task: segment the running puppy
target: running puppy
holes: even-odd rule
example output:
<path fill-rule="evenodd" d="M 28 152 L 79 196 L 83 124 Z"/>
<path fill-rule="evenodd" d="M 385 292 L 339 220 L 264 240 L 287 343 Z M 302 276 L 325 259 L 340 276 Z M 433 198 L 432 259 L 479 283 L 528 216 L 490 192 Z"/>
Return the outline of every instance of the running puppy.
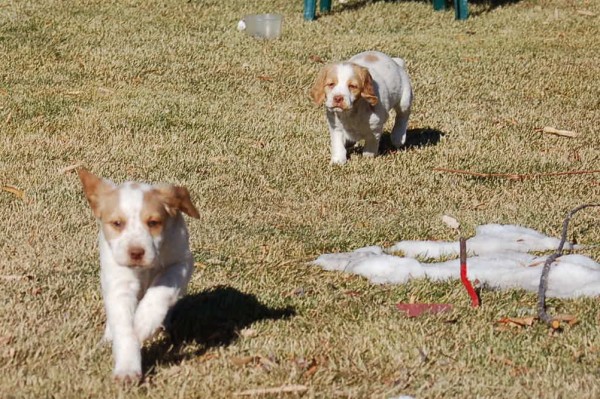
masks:
<path fill-rule="evenodd" d="M 162 324 L 169 309 L 186 290 L 193 268 L 193 257 L 189 249 L 187 229 L 181 211 L 195 218 L 199 217 L 186 188 L 166 184 L 154 185 L 130 182 L 117 186 L 111 182 L 97 177 L 85 169 L 79 169 L 78 173 L 86 196 L 92 210 L 99 223 L 99 244 L 101 271 L 101 284 L 107 320 L 104 339 L 112 342 L 114 362 L 113 376 L 118 380 L 138 381 L 142 376 L 141 348 L 145 340 L 153 335 Z"/>
<path fill-rule="evenodd" d="M 344 62 L 327 65 L 321 70 L 311 90 L 311 98 L 317 105 L 325 104 L 331 139 L 331 164 L 344 164 L 347 160 L 346 148 L 361 140 L 365 140 L 363 155 L 373 157 L 378 154 L 380 139 L 391 109 L 396 110 L 395 122 L 391 135 L 392 144 L 397 148 L 405 145 L 409 116 L 413 97 L 411 84 L 402 59 L 390 57 L 380 52 L 368 51 L 359 54 Z"/>

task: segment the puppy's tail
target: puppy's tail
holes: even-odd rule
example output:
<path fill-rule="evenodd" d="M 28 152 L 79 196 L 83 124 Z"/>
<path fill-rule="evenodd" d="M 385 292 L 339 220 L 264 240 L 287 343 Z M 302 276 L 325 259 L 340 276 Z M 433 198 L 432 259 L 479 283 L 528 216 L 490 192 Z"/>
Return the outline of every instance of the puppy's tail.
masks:
<path fill-rule="evenodd" d="M 405 69 L 406 67 L 405 61 L 403 59 L 399 58 L 392 58 L 394 62 L 396 62 L 401 68 Z"/>
<path fill-rule="evenodd" d="M 400 103 L 400 109 L 404 112 L 409 112 L 412 104 L 413 96 L 412 87 L 410 79 L 406 70 L 406 65 L 404 60 L 400 58 L 393 58 L 393 60 L 400 68 L 400 76 L 402 83 L 402 91 Z"/>

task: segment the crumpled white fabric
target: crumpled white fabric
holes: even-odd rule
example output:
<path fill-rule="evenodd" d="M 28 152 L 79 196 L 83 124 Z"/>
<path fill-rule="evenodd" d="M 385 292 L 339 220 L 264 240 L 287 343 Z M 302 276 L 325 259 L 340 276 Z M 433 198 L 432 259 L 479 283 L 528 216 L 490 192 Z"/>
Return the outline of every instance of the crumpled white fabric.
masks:
<path fill-rule="evenodd" d="M 511 225 L 489 224 L 477 227 L 475 236 L 467 241 L 467 251 L 475 256 L 467 258 L 467 276 L 472 281 L 477 280 L 488 287 L 500 289 L 519 288 L 535 292 L 538 288 L 543 265 L 547 257 L 531 255 L 527 252 L 555 250 L 559 243 L 558 239 L 546 236 L 532 229 Z M 408 241 L 401 241 L 386 250 L 377 246 L 364 247 L 351 252 L 320 255 L 313 263 L 327 270 L 334 270 L 361 275 L 378 284 L 403 284 L 415 278 L 428 278 L 434 281 L 460 278 L 460 264 L 458 259 L 435 263 L 421 263 L 416 257 L 433 259 L 442 257 L 457 256 L 459 252 L 459 242 Z M 547 296 L 569 298 L 600 295 L 600 264 L 587 256 L 572 254 L 559 257 L 553 264 L 549 275 Z M 395 256 L 388 253 L 402 251 L 406 257 Z M 572 248 L 569 244 L 564 248 Z"/>

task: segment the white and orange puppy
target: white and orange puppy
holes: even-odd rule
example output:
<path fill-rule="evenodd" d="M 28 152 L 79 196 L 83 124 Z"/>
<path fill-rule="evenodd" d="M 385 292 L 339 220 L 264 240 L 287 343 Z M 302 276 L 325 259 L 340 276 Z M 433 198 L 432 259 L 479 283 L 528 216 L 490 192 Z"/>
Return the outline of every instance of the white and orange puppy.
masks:
<path fill-rule="evenodd" d="M 411 84 L 402 59 L 392 58 L 380 52 L 368 51 L 356 55 L 346 62 L 331 64 L 324 67 L 319 74 L 311 90 L 311 96 L 318 105 L 325 104 L 331 139 L 331 163 L 344 164 L 347 159 L 346 148 L 361 140 L 365 141 L 363 155 L 372 157 L 378 155 L 379 143 L 390 110 L 394 109 L 396 114 L 394 126 L 391 135 L 392 144 L 397 148 L 405 144 L 409 116 L 413 97 Z"/>
<path fill-rule="evenodd" d="M 78 173 L 88 201 L 99 224 L 99 244 L 101 271 L 101 284 L 107 320 L 104 339 L 112 342 L 114 361 L 113 374 L 117 379 L 135 381 L 142 377 L 141 348 L 145 340 L 153 335 L 162 324 L 168 311 L 185 291 L 193 270 L 193 257 L 188 244 L 188 232 L 181 211 L 195 218 L 199 217 L 186 188 L 170 185 L 150 185 L 141 183 L 127 182 L 119 186 L 97 177 L 83 168 Z"/>

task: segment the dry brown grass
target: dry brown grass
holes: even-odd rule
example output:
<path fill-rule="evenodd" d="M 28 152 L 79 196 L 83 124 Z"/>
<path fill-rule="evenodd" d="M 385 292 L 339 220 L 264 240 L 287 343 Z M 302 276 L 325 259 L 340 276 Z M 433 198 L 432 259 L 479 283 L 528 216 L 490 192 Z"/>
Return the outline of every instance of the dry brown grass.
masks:
<path fill-rule="evenodd" d="M 0 185 L 13 185 L 24 191 L 25 198 L 0 190 L 0 397 L 85 397 L 228 398 L 242 390 L 302 383 L 309 388 L 304 397 L 386 398 L 402 393 L 423 397 L 599 397 L 600 357 L 597 298 L 550 301 L 551 310 L 576 314 L 581 322 L 554 337 L 542 326 L 498 332 L 495 319 L 534 312 L 535 295 L 518 292 L 483 292 L 483 309 L 472 310 L 459 283 L 433 284 L 423 280 L 404 286 L 373 286 L 361 278 L 326 272 L 305 263 L 324 252 L 341 251 L 403 239 L 455 239 L 439 218 L 446 212 L 459 219 L 469 235 L 477 225 L 492 222 L 519 224 L 558 236 L 563 215 L 574 206 L 600 199 L 599 174 L 516 181 L 474 178 L 431 172 L 434 167 L 505 173 L 533 173 L 600 168 L 599 4 L 592 1 L 528 0 L 497 7 L 475 4 L 468 22 L 454 22 L 452 13 L 434 13 L 428 2 L 354 2 L 311 24 L 302 20 L 301 1 L 64 1 L 42 0 L 35 2 L 9 1 L 0 5 Z M 98 283 L 96 228 L 75 174 L 59 170 L 78 163 L 118 182 L 129 179 L 176 182 L 189 187 L 203 216 L 189 222 L 198 267 L 181 310 L 180 346 L 169 348 L 165 340 L 148 345 L 146 354 L 147 382 L 139 387 L 122 388 L 112 382 L 110 349 L 97 346 L 104 319 Z M 329 61 L 344 59 L 364 49 L 377 49 L 406 58 L 416 94 L 409 148 L 371 160 L 355 155 L 345 167 L 330 167 L 325 118 L 307 99 L 307 89 L 320 66 L 310 56 Z M 250 12 L 280 11 L 286 17 L 282 40 L 268 42 L 251 39 L 234 30 L 238 19 Z M 582 252 L 600 260 L 599 211 L 593 209 L 576 216 L 571 235 L 592 247 Z M 394 310 L 393 303 L 411 300 L 457 304 L 454 315 L 408 320 Z M 545 125 L 581 133 L 574 139 L 546 135 L 534 130 Z"/>

